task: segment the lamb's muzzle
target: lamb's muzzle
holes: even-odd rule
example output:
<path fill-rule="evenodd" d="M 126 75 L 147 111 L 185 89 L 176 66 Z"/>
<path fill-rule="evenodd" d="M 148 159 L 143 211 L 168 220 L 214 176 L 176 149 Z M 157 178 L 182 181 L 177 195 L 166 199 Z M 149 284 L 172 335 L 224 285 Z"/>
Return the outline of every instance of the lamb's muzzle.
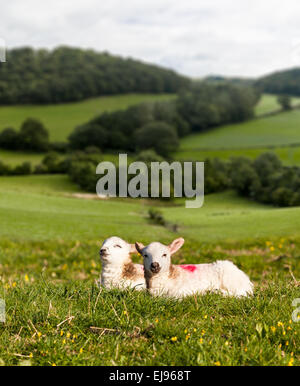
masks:
<path fill-rule="evenodd" d="M 153 263 L 151 263 L 150 268 L 151 272 L 156 274 L 157 273 L 159 272 L 161 268 L 160 269 L 159 263 L 155 262 Z"/>

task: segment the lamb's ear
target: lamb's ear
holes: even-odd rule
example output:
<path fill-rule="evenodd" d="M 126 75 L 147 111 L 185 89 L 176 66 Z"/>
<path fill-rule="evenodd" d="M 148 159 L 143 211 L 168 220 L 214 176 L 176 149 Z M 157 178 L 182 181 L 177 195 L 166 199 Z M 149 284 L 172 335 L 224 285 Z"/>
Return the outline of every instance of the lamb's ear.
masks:
<path fill-rule="evenodd" d="M 174 240 L 169 246 L 170 251 L 171 255 L 178 251 L 182 246 L 184 243 L 184 239 L 182 238 L 178 238 Z"/>
<path fill-rule="evenodd" d="M 142 250 L 145 246 L 141 243 L 137 242 L 135 243 L 135 247 L 138 252 L 138 253 L 142 254 Z"/>
<path fill-rule="evenodd" d="M 130 253 L 138 253 L 136 248 L 135 244 L 129 244 L 130 248 Z"/>

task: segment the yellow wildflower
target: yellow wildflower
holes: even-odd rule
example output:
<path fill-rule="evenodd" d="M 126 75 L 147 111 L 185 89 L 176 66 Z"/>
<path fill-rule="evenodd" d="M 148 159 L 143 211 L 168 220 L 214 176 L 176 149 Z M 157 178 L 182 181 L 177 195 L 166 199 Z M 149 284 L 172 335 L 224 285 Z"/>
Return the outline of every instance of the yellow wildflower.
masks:
<path fill-rule="evenodd" d="M 177 341 L 177 337 L 175 336 L 171 338 L 171 341 L 176 342 Z"/>
<path fill-rule="evenodd" d="M 216 361 L 214 364 L 216 365 L 214 366 L 220 366 L 221 365 L 220 361 Z"/>

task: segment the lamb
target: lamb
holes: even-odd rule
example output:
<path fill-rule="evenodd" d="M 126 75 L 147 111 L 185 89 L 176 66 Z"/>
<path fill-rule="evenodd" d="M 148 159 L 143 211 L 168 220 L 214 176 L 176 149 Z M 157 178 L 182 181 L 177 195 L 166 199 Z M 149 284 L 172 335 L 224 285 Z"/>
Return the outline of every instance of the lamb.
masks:
<path fill-rule="evenodd" d="M 127 288 L 144 289 L 146 288 L 144 276 L 144 269 L 142 264 L 134 264 L 131 259 L 130 254 L 136 252 L 137 252 L 134 244 L 130 244 L 118 237 L 113 236 L 104 241 L 99 252 L 102 265 L 102 270 L 99 284 L 109 289 L 114 288 L 124 289 Z"/>
<path fill-rule="evenodd" d="M 168 246 L 164 245 L 158 242 L 153 242 L 146 246 L 138 242 L 135 244 L 137 250 L 143 257 L 146 286 L 151 295 L 157 296 L 162 295 L 169 297 L 180 298 L 194 294 L 202 294 L 209 291 L 218 291 L 223 294 L 236 297 L 247 296 L 253 294 L 253 285 L 247 275 L 239 269 L 230 261 L 217 261 L 211 264 L 173 265 L 171 262 L 171 256 L 181 248 L 184 243 L 184 238 L 177 238 Z"/>

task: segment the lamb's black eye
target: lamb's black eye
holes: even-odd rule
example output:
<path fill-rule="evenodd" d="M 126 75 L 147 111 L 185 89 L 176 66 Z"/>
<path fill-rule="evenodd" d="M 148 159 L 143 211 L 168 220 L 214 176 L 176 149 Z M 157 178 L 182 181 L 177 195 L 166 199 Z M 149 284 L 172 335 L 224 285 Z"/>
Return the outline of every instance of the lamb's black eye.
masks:
<path fill-rule="evenodd" d="M 149 256 L 146 254 L 143 256 L 146 258 Z"/>
<path fill-rule="evenodd" d="M 122 246 L 118 245 L 113 246 L 116 248 L 116 247 L 121 248 L 121 247 Z"/>
<path fill-rule="evenodd" d="M 162 257 L 167 257 L 167 254 L 163 254 Z"/>

